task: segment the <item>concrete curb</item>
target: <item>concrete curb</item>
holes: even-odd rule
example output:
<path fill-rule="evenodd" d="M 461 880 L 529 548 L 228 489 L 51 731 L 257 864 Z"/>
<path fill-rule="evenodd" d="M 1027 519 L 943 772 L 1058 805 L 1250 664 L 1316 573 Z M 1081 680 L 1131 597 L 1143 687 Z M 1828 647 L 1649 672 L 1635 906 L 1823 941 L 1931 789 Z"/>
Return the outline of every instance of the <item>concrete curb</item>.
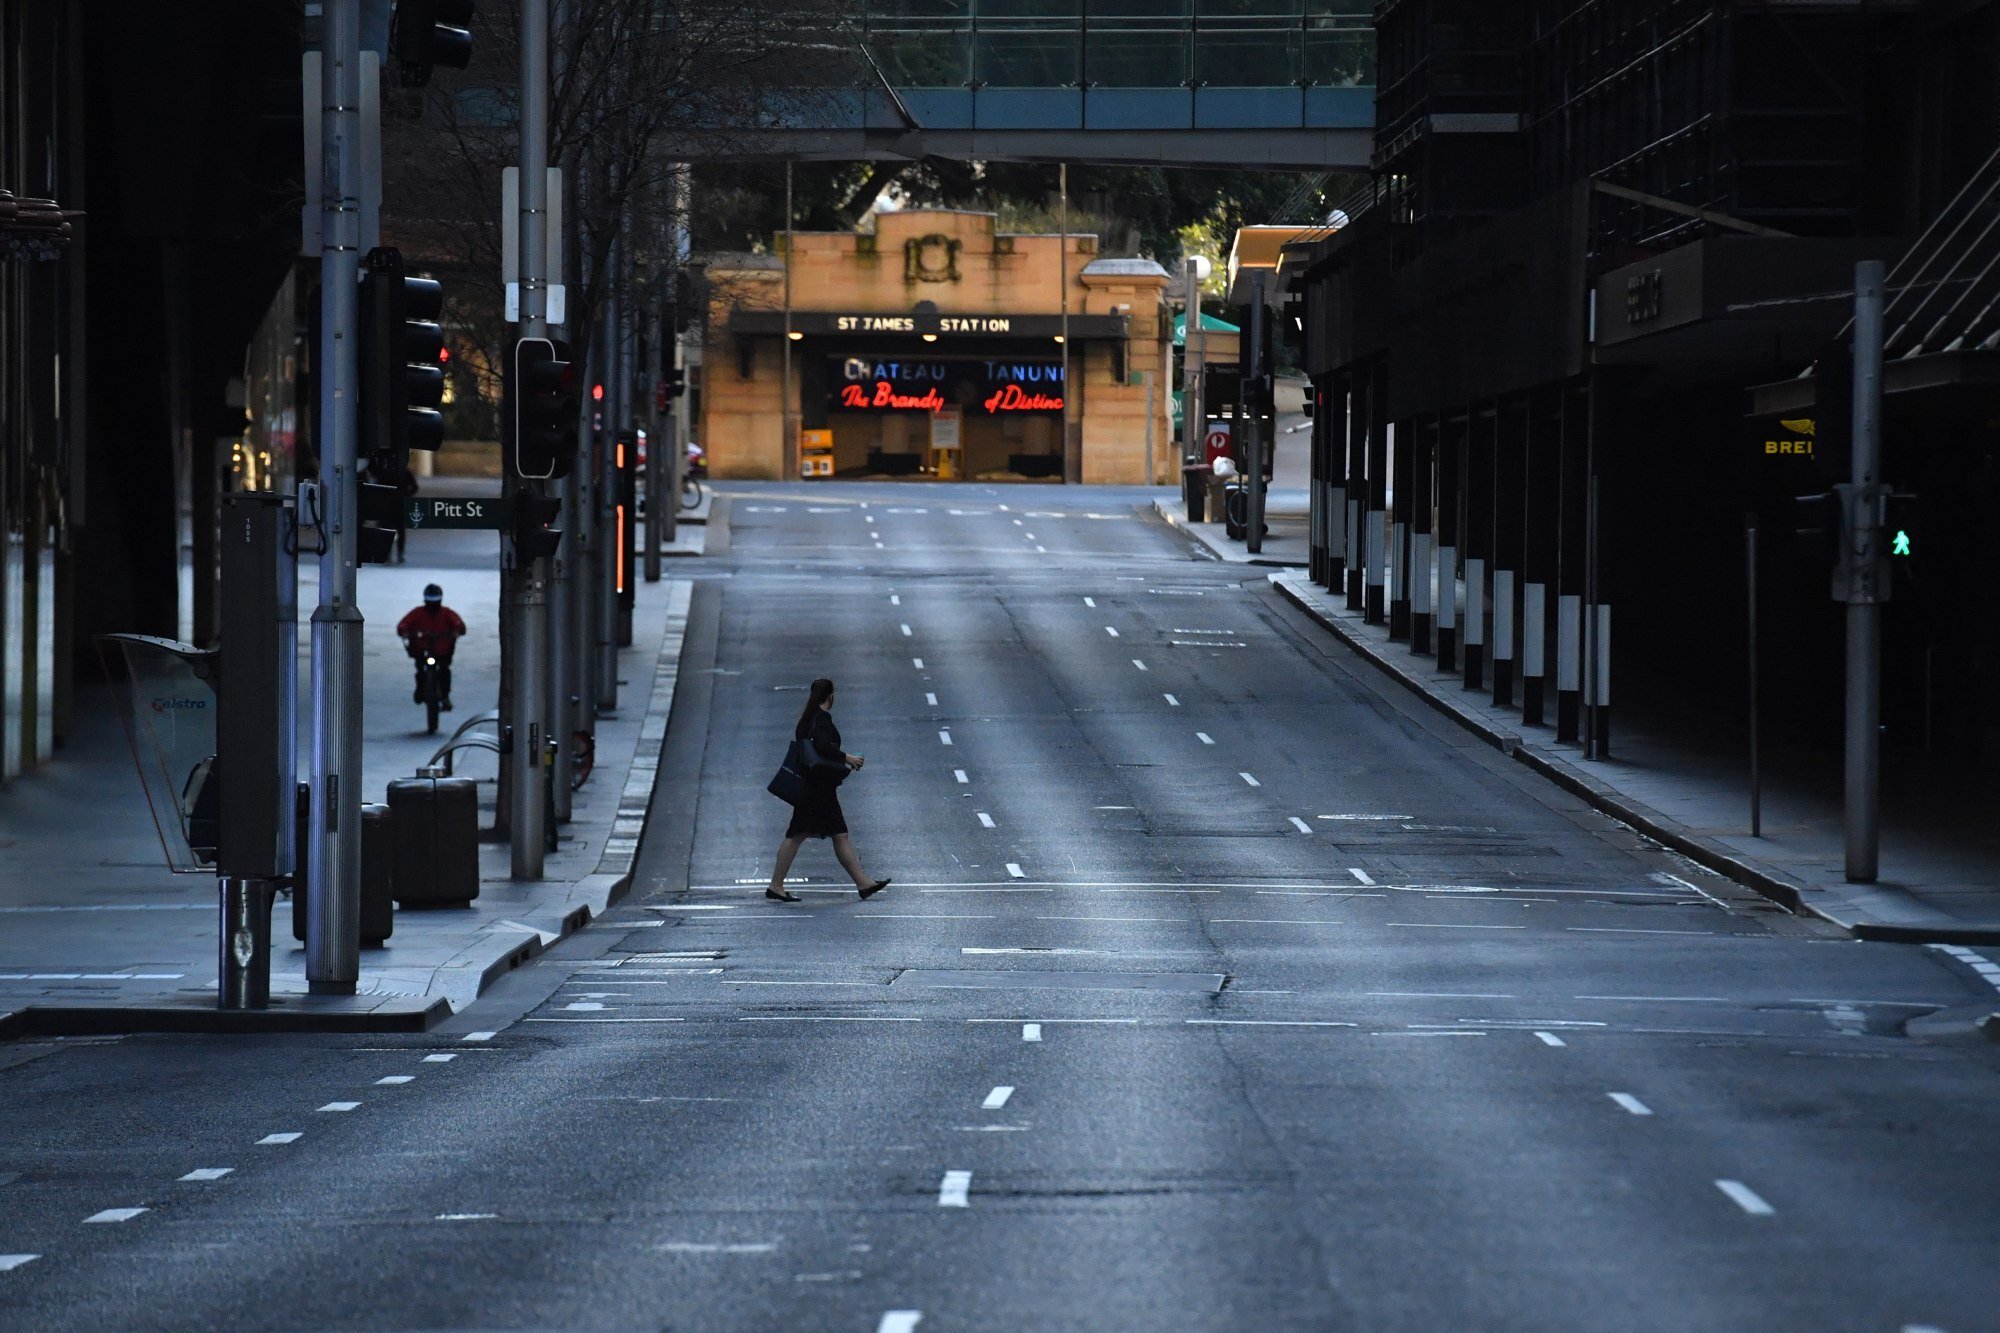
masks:
<path fill-rule="evenodd" d="M 1155 513 L 1171 526 L 1185 533 L 1213 558 L 1225 563 L 1283 569 L 1298 569 L 1307 567 L 1306 562 L 1277 559 L 1263 556 L 1237 555 L 1232 552 L 1219 551 L 1200 534 L 1186 519 L 1181 509 L 1184 501 L 1171 502 L 1163 499 L 1153 499 L 1152 504 Z"/>
<path fill-rule="evenodd" d="M 141 1033 L 235 1034 L 282 1033 L 422 1033 L 451 1016 L 452 1008 L 444 997 L 332 997 L 274 996 L 267 1010 L 222 1010 L 212 1005 L 104 1006 L 38 1005 L 0 1014 L 0 1040 L 40 1037 L 102 1036 Z"/>
<path fill-rule="evenodd" d="M 613 823 L 595 870 L 573 881 L 545 881 L 563 889 L 522 919 L 497 922 L 441 964 L 413 974 L 407 983 L 420 994 L 399 994 L 389 987 L 351 997 L 274 994 L 269 1009 L 259 1011 L 219 1010 L 211 1002 L 144 1006 L 32 1005 L 0 1014 L 0 1039 L 152 1032 L 203 1033 L 389 1033 L 426 1031 L 470 1004 L 500 979 L 585 927 L 628 893 L 677 690 L 693 585 L 678 579 L 669 587 L 667 614 L 646 709 Z"/>
<path fill-rule="evenodd" d="M 1404 661 L 1390 655 L 1319 608 L 1284 575 L 1272 575 L 1270 581 L 1284 597 L 1353 650 L 1476 735 L 1574 795 L 1703 866 L 1752 889 L 1794 913 L 1814 915 L 1861 938 L 1893 938 L 1909 942 L 1927 942 L 1965 928 L 1881 927 L 1844 921 L 1811 903 L 1804 895 L 1811 886 L 1690 831 L 1676 821 L 1622 794 L 1562 757 L 1492 724 L 1489 720 L 1438 693 Z M 1878 936 L 1862 933 L 1877 929 L 1898 933 Z"/>

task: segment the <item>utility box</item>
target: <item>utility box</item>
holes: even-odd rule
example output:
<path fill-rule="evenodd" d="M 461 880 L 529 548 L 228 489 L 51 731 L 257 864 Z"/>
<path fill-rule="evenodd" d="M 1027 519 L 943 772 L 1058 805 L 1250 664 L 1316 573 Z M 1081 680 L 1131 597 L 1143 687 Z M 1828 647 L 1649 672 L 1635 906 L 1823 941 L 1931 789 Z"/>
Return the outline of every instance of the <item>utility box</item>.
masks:
<path fill-rule="evenodd" d="M 386 804 L 367 803 L 360 806 L 361 830 L 360 907 L 360 942 L 363 947 L 381 947 L 393 933 L 395 847 L 392 811 Z M 292 906 L 292 930 L 295 940 L 305 941 L 310 887 L 303 857 L 294 879 Z M 297 835 L 299 847 L 306 845 L 307 801 L 299 801 Z"/>
<path fill-rule="evenodd" d="M 396 901 L 402 908 L 469 904 L 479 893 L 477 787 L 470 778 L 421 777 L 393 780 L 387 789 L 395 849 L 393 878 Z"/>

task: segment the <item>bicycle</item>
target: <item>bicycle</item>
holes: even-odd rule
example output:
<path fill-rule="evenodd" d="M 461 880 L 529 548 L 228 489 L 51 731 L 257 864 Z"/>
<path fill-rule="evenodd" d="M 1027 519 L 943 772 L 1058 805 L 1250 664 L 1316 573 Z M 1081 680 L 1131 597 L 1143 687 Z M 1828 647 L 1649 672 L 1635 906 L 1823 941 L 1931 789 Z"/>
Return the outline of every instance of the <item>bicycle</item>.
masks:
<path fill-rule="evenodd" d="M 425 708 L 427 734 L 437 734 L 443 697 L 441 689 L 442 671 L 434 655 L 426 654 L 418 670 L 417 693 Z"/>
<path fill-rule="evenodd" d="M 703 499 L 703 488 L 699 480 L 690 472 L 682 477 L 681 487 L 680 506 L 683 511 L 691 511 L 699 508 Z"/>

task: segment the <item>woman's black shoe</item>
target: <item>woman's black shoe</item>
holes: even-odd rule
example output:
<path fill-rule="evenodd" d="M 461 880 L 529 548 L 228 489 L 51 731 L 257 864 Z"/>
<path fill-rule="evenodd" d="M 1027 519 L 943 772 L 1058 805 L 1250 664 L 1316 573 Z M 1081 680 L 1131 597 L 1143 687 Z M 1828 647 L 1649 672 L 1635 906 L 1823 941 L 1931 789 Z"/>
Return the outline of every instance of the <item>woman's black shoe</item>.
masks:
<path fill-rule="evenodd" d="M 889 878 L 884 878 L 867 887 L 859 889 L 859 897 L 864 901 L 889 886 L 893 881 Z"/>
<path fill-rule="evenodd" d="M 800 902 L 800 898 L 788 891 L 774 891 L 767 888 L 764 895 L 767 899 L 784 902 Z"/>

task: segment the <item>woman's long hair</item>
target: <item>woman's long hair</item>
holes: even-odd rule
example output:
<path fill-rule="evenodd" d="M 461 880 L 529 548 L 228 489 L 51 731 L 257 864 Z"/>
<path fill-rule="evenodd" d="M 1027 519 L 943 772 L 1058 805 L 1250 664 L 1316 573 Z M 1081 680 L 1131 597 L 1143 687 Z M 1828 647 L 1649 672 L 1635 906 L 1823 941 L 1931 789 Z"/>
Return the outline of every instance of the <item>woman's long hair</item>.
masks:
<path fill-rule="evenodd" d="M 810 733 L 816 712 L 835 692 L 834 682 L 827 678 L 816 678 L 811 683 L 807 700 L 795 728 L 795 738 L 802 738 Z"/>

